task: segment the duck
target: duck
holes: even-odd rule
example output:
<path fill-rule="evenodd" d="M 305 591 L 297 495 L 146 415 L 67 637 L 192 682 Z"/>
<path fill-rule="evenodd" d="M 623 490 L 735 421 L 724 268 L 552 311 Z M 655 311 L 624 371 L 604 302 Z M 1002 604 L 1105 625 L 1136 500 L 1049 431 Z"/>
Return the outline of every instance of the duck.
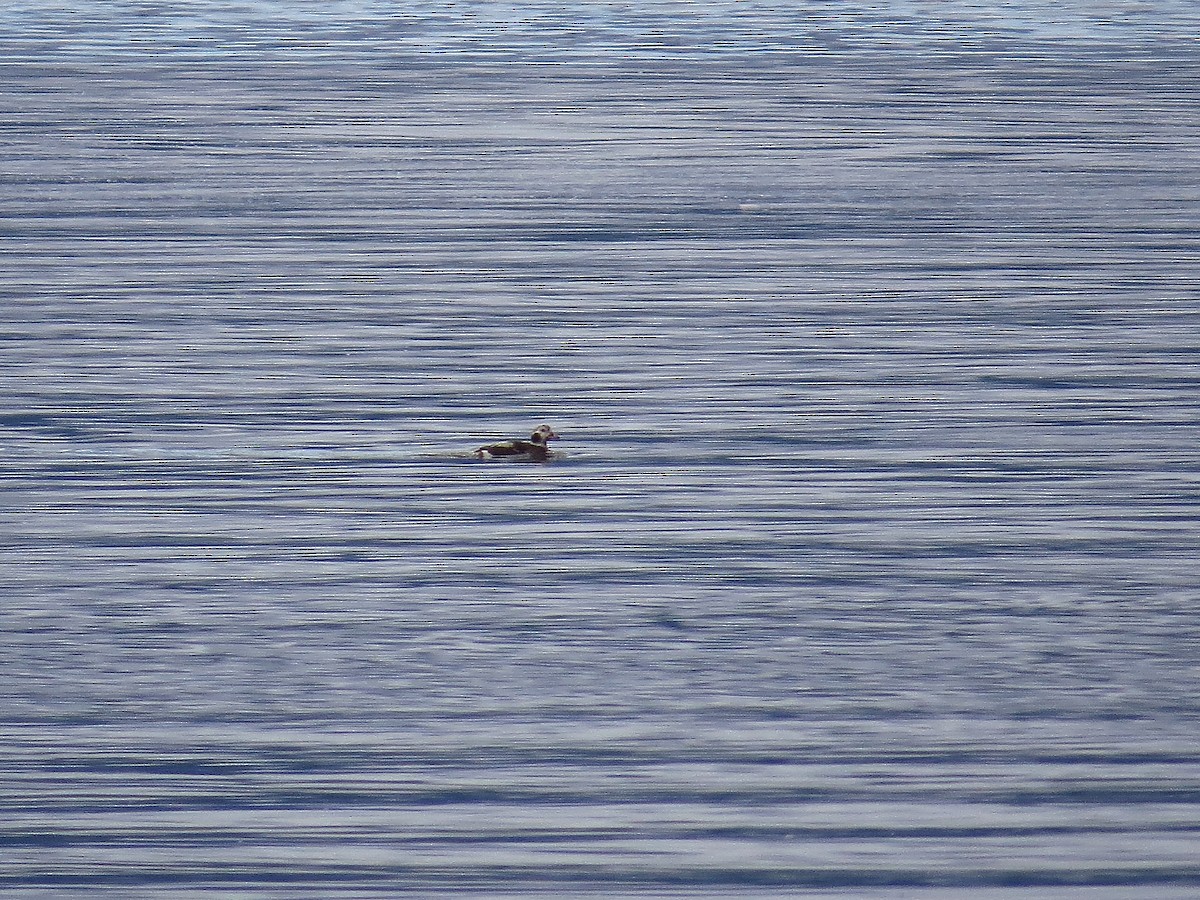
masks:
<path fill-rule="evenodd" d="M 547 425 L 542 425 L 532 432 L 529 440 L 510 440 L 483 446 L 475 451 L 475 456 L 480 459 L 505 458 L 515 460 L 525 460 L 537 462 L 546 462 L 550 457 L 550 451 L 547 445 L 548 441 L 558 439 L 558 435 Z"/>

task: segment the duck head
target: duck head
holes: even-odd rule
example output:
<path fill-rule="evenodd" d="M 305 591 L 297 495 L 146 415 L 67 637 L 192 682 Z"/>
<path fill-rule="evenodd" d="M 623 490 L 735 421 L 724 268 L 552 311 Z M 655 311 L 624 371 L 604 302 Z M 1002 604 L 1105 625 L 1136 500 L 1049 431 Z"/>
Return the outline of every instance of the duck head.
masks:
<path fill-rule="evenodd" d="M 531 441 L 536 444 L 545 445 L 548 441 L 558 439 L 558 435 L 547 425 L 541 425 L 531 434 Z"/>

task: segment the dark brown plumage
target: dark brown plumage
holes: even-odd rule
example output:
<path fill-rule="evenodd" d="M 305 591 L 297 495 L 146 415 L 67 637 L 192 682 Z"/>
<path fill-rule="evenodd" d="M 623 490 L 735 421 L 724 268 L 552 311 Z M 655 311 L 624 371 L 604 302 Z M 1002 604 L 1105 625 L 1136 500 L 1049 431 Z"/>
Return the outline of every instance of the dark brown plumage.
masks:
<path fill-rule="evenodd" d="M 531 434 L 530 440 L 511 440 L 483 446 L 474 453 L 480 459 L 502 458 L 543 462 L 549 460 L 550 452 L 546 442 L 559 438 L 549 426 L 542 425 Z"/>

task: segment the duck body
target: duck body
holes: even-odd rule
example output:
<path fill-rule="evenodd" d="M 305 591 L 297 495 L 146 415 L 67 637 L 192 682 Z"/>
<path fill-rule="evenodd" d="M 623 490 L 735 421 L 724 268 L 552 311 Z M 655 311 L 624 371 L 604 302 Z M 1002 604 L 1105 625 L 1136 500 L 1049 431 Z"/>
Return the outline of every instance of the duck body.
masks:
<path fill-rule="evenodd" d="M 532 433 L 529 440 L 511 440 L 483 446 L 474 452 L 478 459 L 502 458 L 517 461 L 524 460 L 538 462 L 545 462 L 551 457 L 547 442 L 559 438 L 549 426 L 542 425 Z"/>

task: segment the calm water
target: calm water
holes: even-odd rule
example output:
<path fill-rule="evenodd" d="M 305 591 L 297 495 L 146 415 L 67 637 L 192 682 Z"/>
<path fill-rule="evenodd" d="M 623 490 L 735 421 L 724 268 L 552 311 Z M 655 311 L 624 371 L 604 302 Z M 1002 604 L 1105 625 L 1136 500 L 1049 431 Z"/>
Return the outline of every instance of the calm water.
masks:
<path fill-rule="evenodd" d="M 977 898 L 1191 898 L 1200 895 L 1200 304 L 1200 13 L 1193 4 L 980 3 L 736 4 L 373 3 L 9 4 L 0 16 L 0 427 L 0 891 L 4 896 L 239 897 L 527 896 Z M 545 422 L 562 434 L 560 457 L 546 466 L 477 462 L 470 450 Z"/>

